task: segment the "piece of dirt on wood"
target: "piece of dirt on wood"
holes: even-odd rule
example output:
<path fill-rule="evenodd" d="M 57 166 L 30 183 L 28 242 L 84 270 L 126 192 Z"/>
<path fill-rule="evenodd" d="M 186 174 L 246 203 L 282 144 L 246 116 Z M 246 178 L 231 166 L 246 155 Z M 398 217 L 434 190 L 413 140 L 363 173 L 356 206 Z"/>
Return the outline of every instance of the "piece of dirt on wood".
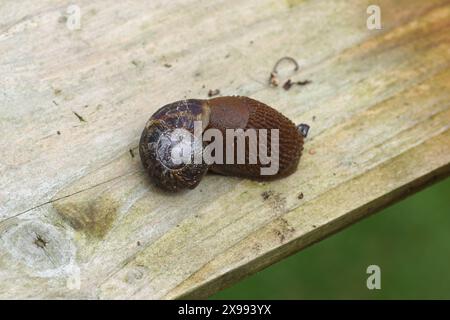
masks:
<path fill-rule="evenodd" d="M 219 89 L 215 89 L 213 90 L 209 90 L 208 95 L 208 97 L 212 97 L 216 96 L 220 94 L 220 90 Z"/>
<path fill-rule="evenodd" d="M 285 212 L 286 205 L 286 201 L 285 197 L 281 194 L 273 191 L 272 190 L 268 190 L 261 193 L 261 196 L 264 202 L 268 204 L 276 213 L 281 213 Z"/>

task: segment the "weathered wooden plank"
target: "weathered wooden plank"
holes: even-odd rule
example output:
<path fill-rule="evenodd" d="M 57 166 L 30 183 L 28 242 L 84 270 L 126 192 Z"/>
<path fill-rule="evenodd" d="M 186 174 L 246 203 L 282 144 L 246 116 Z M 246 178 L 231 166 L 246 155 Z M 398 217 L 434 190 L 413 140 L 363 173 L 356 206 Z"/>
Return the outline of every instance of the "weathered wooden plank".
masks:
<path fill-rule="evenodd" d="M 450 1 L 381 1 L 383 30 L 370 32 L 365 26 L 367 1 L 205 1 L 98 2 L 80 1 L 82 28 L 73 32 L 64 25 L 65 3 L 52 1 L 4 2 L 0 8 L 0 123 L 0 176 L 0 297 L 167 298 L 206 296 L 340 229 L 448 173 L 450 160 Z M 272 105 L 296 121 L 313 125 L 298 172 L 283 180 L 266 183 L 210 175 L 192 192 L 167 196 L 149 185 L 137 157 L 132 158 L 128 150 L 135 147 L 146 119 L 162 104 L 186 97 L 206 97 L 209 89 L 220 88 L 223 95 L 248 95 Z M 288 55 L 295 56 L 302 69 L 294 78 L 313 80 L 311 85 L 286 91 L 267 86 L 267 77 L 276 59 Z M 80 270 L 80 290 L 68 286 Z"/>

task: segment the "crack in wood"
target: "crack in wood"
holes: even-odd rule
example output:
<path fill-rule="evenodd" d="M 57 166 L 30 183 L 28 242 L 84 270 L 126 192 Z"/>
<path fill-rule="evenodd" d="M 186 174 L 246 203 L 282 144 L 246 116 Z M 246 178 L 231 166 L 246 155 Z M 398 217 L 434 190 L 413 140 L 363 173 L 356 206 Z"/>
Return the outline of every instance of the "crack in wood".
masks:
<path fill-rule="evenodd" d="M 49 204 L 74 196 L 92 189 L 97 187 L 111 182 L 124 177 L 138 173 L 143 173 L 143 171 L 141 170 L 137 170 L 130 172 L 120 175 L 117 176 L 96 184 L 88 187 L 84 189 L 71 193 L 70 194 L 53 199 L 47 201 L 37 205 L 18 213 L 7 218 L 1 221 L 0 222 L 0 226 L 7 221 L 20 216 L 34 210 Z"/>

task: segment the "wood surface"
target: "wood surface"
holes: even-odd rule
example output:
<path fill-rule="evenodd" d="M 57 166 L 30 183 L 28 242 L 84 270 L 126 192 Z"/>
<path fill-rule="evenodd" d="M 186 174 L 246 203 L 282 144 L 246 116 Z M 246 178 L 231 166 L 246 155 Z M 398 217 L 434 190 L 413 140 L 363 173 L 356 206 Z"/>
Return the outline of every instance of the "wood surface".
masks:
<path fill-rule="evenodd" d="M 67 29 L 66 1 L 0 1 L 0 298 L 83 298 L 90 299 L 129 298 L 164 299 L 205 297 L 327 236 L 449 174 L 450 163 L 450 0 L 380 0 L 382 30 L 368 30 L 366 25 L 368 1 L 235 0 L 197 1 L 75 1 L 81 10 L 81 29 Z M 297 173 L 283 179 L 266 183 L 208 174 L 197 189 L 170 196 L 149 185 L 136 149 L 145 121 L 162 105 L 185 98 L 207 98 L 209 90 L 219 89 L 222 95 L 246 95 L 272 106 L 296 122 L 310 123 L 311 129 Z M 292 75 L 288 64 L 281 65 L 280 80 L 311 80 L 311 84 L 284 89 L 267 85 L 272 66 L 283 56 L 295 57 L 301 69 Z"/>

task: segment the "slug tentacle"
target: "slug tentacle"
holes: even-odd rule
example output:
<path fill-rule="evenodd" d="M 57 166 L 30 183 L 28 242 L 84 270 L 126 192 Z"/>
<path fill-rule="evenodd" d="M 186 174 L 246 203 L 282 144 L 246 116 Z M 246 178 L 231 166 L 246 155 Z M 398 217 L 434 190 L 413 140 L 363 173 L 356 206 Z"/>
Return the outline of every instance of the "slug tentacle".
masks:
<path fill-rule="evenodd" d="M 309 132 L 310 126 L 306 124 L 302 124 L 304 123 L 297 125 L 297 128 L 302 136 L 305 138 L 306 138 Z"/>

